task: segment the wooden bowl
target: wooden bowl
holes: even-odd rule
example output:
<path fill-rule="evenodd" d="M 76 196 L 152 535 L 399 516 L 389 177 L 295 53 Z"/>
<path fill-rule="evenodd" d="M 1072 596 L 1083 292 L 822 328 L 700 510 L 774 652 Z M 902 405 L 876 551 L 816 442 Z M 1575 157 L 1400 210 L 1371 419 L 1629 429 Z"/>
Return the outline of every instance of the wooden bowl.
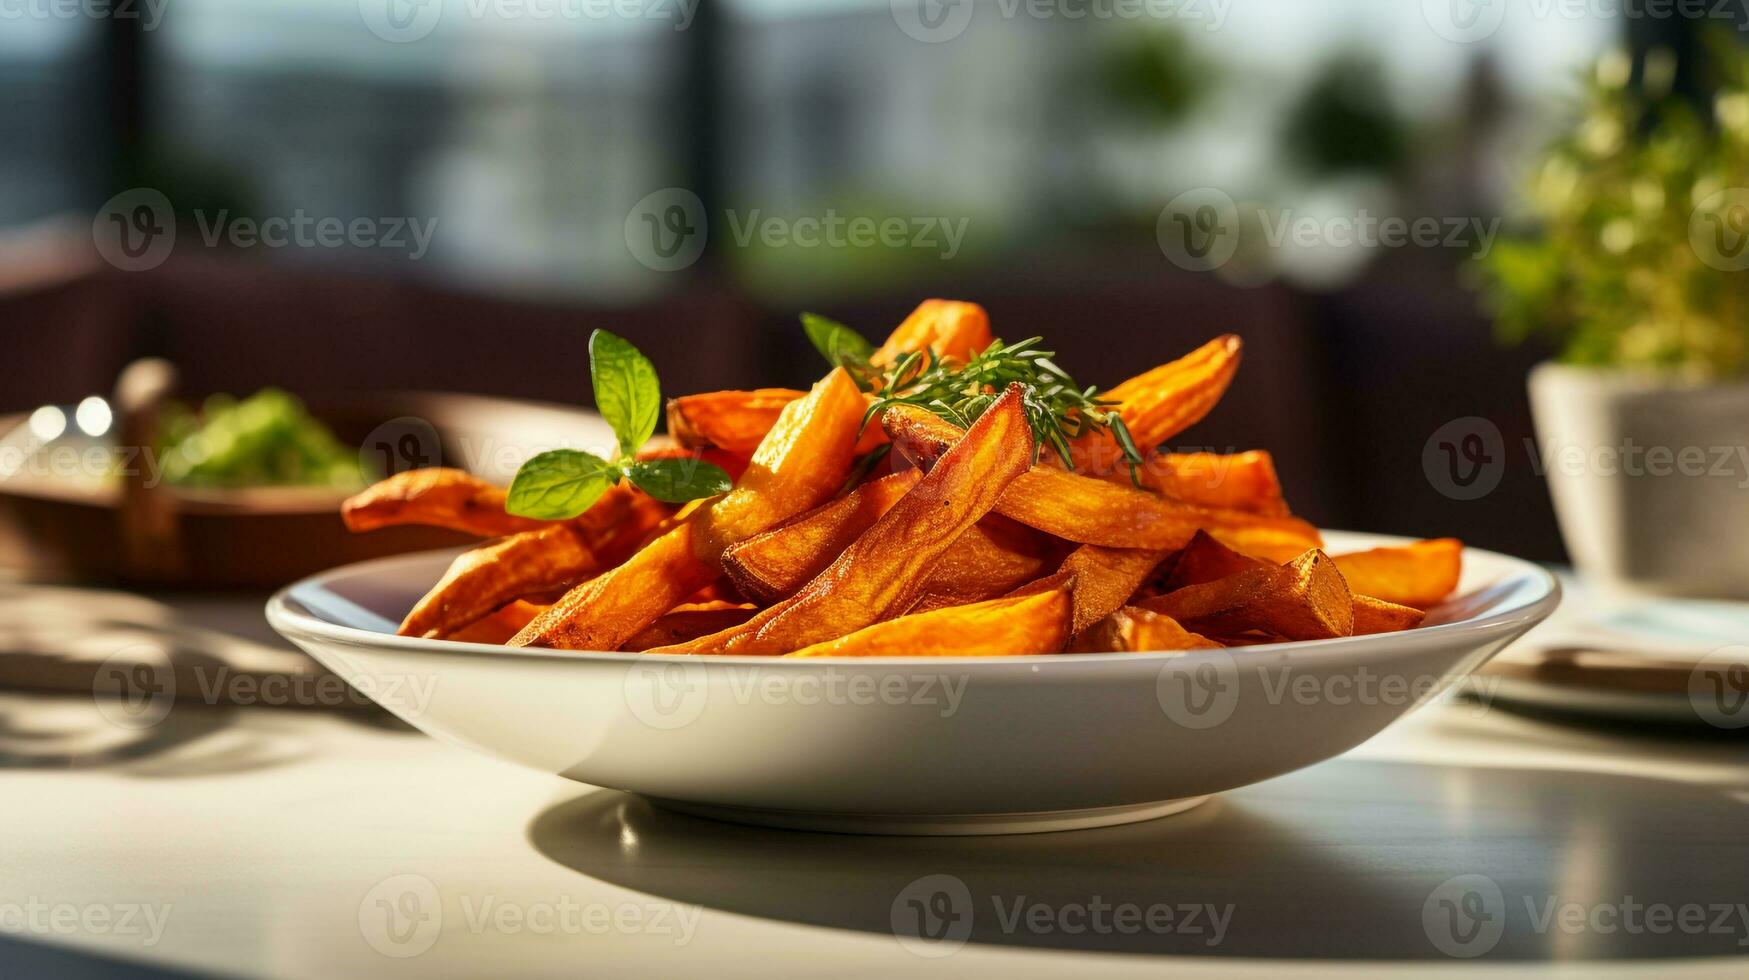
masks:
<path fill-rule="evenodd" d="M 182 488 L 116 478 L 70 477 L 47 466 L 18 466 L 19 452 L 14 447 L 10 466 L 0 459 L 0 566 L 36 580 L 97 581 L 210 589 L 276 587 L 329 567 L 377 557 L 464 544 L 473 539 L 456 532 L 424 527 L 397 527 L 356 535 L 345 529 L 338 512 L 345 493 L 320 487 Z M 613 438 L 598 415 L 582 409 L 467 395 L 403 392 L 304 398 L 312 413 L 329 425 L 342 441 L 357 446 L 372 469 L 383 473 L 430 465 L 456 466 L 506 484 L 526 456 L 554 446 L 601 447 Z M 15 445 L 27 415 L 0 416 L 0 446 Z M 148 486 L 150 520 L 143 522 L 132 482 Z M 83 453 L 110 443 L 76 437 L 63 448 Z"/>

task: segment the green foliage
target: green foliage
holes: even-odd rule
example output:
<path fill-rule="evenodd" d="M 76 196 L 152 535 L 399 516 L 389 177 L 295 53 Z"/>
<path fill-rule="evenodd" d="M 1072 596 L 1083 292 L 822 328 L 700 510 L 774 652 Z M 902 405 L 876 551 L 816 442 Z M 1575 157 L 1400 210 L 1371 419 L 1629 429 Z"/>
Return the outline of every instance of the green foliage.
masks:
<path fill-rule="evenodd" d="M 1563 344 L 1565 360 L 1576 364 L 1674 370 L 1705 377 L 1737 377 L 1749 369 L 1749 272 L 1739 270 L 1749 259 L 1749 57 L 1730 39 L 1716 39 L 1711 65 L 1719 84 L 1710 119 L 1668 92 L 1675 65 L 1667 55 L 1648 56 L 1635 85 L 1630 59 L 1620 53 L 1602 59 L 1586 83 L 1583 110 L 1576 125 L 1547 150 L 1526 189 L 1525 201 L 1540 227 L 1534 235 L 1501 241 L 1479 264 L 1502 337 L 1513 340 L 1542 336 Z"/>
<path fill-rule="evenodd" d="M 637 460 L 636 453 L 654 432 L 662 405 L 658 375 L 650 361 L 633 345 L 608 331 L 596 330 L 590 338 L 590 371 L 597 407 L 615 433 L 619 454 L 609 461 L 583 451 L 561 449 L 537 454 L 521 466 L 507 495 L 507 512 L 536 519 L 565 520 L 582 514 L 623 477 L 655 498 L 675 503 L 725 493 L 733 484 L 726 472 L 714 464 L 692 458 Z"/>

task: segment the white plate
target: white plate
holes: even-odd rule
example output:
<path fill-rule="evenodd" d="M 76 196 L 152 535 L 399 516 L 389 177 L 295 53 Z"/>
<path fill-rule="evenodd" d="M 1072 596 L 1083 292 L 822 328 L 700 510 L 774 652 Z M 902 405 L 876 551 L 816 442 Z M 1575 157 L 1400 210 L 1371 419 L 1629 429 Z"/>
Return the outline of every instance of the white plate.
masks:
<path fill-rule="evenodd" d="M 1456 682 L 1554 610 L 1560 590 L 1552 575 L 1527 562 L 1471 549 L 1458 596 L 1430 612 L 1426 627 L 1405 633 L 1199 652 L 983 658 L 845 658 L 697 657 L 517 649 L 395 636 L 395 622 L 443 572 L 453 552 L 408 555 L 340 568 L 293 585 L 270 600 L 266 614 L 276 629 L 398 716 L 432 735 L 589 784 L 639 793 L 673 808 L 735 820 L 801 828 L 873 833 L 966 834 L 1054 830 L 1128 822 L 1184 810 L 1209 796 L 1337 756 Z M 1331 532 L 1326 547 L 1337 552 L 1394 543 L 1402 539 Z"/>

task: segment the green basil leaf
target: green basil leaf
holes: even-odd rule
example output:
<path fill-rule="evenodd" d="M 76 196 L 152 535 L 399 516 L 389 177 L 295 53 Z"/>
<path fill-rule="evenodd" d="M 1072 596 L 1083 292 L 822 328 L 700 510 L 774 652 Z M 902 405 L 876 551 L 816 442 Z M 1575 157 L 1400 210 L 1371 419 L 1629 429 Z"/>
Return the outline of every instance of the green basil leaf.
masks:
<path fill-rule="evenodd" d="M 732 481 L 727 472 L 717 465 L 692 457 L 645 459 L 628 466 L 627 475 L 631 482 L 654 498 L 669 502 L 682 502 L 724 493 L 732 489 Z"/>
<path fill-rule="evenodd" d="M 593 332 L 589 343 L 591 379 L 597 408 L 616 434 L 622 455 L 634 455 L 654 433 L 662 408 L 658 376 L 652 363 L 633 345 L 612 333 L 598 329 Z"/>
<path fill-rule="evenodd" d="M 805 331 L 810 341 L 832 365 L 850 368 L 866 368 L 874 350 L 870 342 L 857 332 L 834 320 L 813 313 L 802 313 L 801 320 Z"/>
<path fill-rule="evenodd" d="M 562 449 L 542 453 L 526 461 L 519 470 L 508 493 L 505 508 L 511 514 L 535 519 L 560 520 L 572 518 L 588 510 L 614 482 L 611 463 L 586 452 Z"/>

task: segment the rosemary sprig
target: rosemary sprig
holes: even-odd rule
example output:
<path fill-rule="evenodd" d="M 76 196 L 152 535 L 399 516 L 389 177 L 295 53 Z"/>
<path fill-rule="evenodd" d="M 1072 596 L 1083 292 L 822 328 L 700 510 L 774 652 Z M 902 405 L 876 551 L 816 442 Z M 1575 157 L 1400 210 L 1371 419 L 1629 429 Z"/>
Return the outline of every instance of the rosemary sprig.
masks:
<path fill-rule="evenodd" d="M 1119 446 L 1135 480 L 1143 458 L 1113 403 L 1099 399 L 1097 387 L 1081 387 L 1052 360 L 1055 352 L 1039 349 L 1043 338 L 1035 337 L 1013 343 L 996 342 L 964 363 L 941 359 L 931 351 L 911 352 L 886 369 L 876 369 L 863 360 L 847 364 L 846 351 L 856 346 L 839 341 L 823 343 L 828 334 L 853 333 L 849 329 L 814 316 L 809 334 L 832 363 L 845 366 L 865 389 L 877 393 L 864 418 L 864 426 L 889 405 L 906 404 L 925 409 L 965 429 L 988 409 L 1012 382 L 1024 386 L 1023 406 L 1035 439 L 1035 452 L 1049 446 L 1069 469 L 1075 468 L 1069 442 L 1091 431 L 1109 429 Z"/>

